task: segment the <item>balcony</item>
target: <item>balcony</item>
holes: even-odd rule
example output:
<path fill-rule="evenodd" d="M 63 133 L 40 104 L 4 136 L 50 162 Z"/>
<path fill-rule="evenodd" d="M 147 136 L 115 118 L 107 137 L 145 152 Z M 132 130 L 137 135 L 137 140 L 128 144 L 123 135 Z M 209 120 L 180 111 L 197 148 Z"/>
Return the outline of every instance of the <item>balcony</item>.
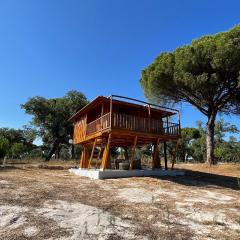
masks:
<path fill-rule="evenodd" d="M 180 136 L 180 126 L 178 123 L 166 122 L 160 120 L 148 118 L 140 117 L 137 116 L 118 113 L 112 113 L 112 120 L 111 117 L 110 112 L 101 117 L 87 124 L 86 129 L 86 136 L 102 131 L 110 130 L 114 129 L 125 130 L 132 132 L 138 132 L 158 135 L 173 136 Z"/>

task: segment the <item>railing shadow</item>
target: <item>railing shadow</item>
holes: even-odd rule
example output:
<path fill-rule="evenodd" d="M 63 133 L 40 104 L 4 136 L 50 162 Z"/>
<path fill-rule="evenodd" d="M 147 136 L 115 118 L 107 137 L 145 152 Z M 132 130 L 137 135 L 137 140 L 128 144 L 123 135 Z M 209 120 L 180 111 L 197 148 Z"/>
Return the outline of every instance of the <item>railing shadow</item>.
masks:
<path fill-rule="evenodd" d="M 197 171 L 190 170 L 186 169 L 178 169 L 178 170 L 186 172 L 184 176 L 171 177 L 171 176 L 158 177 L 158 178 L 165 179 L 184 185 L 188 186 L 205 187 L 217 187 L 228 188 L 234 190 L 240 190 L 240 178 L 236 177 L 222 175 Z"/>

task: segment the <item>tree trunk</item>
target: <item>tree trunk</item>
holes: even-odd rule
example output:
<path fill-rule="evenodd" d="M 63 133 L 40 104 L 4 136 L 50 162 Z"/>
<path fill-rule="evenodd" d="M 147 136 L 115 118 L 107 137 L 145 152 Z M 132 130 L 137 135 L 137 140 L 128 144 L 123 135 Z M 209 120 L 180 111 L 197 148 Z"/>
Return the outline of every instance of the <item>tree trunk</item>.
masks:
<path fill-rule="evenodd" d="M 128 149 L 127 147 L 124 147 L 124 154 L 125 160 L 129 160 Z"/>
<path fill-rule="evenodd" d="M 206 145 L 207 159 L 207 163 L 210 165 L 215 164 L 214 153 L 214 130 L 216 114 L 211 114 L 208 118 L 207 126 L 206 137 Z"/>
<path fill-rule="evenodd" d="M 71 159 L 74 159 L 75 157 L 75 153 L 74 144 L 72 144 L 71 147 Z"/>
<path fill-rule="evenodd" d="M 51 149 L 49 153 L 45 159 L 45 161 L 49 161 L 54 153 L 55 153 L 58 147 L 60 142 L 59 142 L 58 138 L 57 140 L 55 140 Z"/>
<path fill-rule="evenodd" d="M 60 154 L 61 148 L 59 144 L 58 147 L 56 149 L 56 159 L 60 159 Z"/>

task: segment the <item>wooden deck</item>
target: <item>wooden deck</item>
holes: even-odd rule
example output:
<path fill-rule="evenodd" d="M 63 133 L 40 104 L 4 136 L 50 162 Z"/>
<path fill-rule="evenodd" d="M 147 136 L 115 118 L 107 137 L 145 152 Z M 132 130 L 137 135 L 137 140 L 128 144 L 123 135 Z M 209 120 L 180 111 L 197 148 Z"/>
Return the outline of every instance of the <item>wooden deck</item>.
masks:
<path fill-rule="evenodd" d="M 106 132 L 121 132 L 123 133 L 127 131 L 129 135 L 134 134 L 145 134 L 149 136 L 157 137 L 180 137 L 180 125 L 177 123 L 165 122 L 160 119 L 159 120 L 148 118 L 118 113 L 110 113 L 110 112 L 87 124 L 83 123 L 79 124 L 79 128 L 83 129 L 83 125 L 86 130 L 84 131 L 76 131 L 76 133 L 79 133 L 79 136 L 75 136 L 77 142 L 82 142 L 88 140 L 97 136 L 97 135 L 101 135 Z"/>

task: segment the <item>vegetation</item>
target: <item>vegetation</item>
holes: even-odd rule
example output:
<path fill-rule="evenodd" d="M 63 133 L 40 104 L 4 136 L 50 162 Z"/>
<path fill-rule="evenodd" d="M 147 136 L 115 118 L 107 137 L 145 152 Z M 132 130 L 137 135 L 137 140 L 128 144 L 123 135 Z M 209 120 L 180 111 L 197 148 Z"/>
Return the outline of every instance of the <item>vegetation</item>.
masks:
<path fill-rule="evenodd" d="M 18 129 L 0 128 L 0 158 L 4 158 L 6 156 L 10 158 L 21 158 L 23 155 L 28 153 L 37 147 L 33 144 L 33 142 L 36 137 L 36 131 L 26 126 L 22 129 Z"/>
<path fill-rule="evenodd" d="M 68 119 L 75 113 L 87 104 L 88 102 L 84 94 L 80 92 L 74 91 L 69 91 L 65 96 L 61 98 L 47 99 L 39 96 L 31 98 L 24 104 L 22 106 L 26 113 L 33 116 L 32 126 L 37 128 L 38 134 L 42 139 L 44 147 L 45 153 L 47 151 L 46 160 L 50 160 L 53 154 L 56 153 L 59 159 L 60 151 L 69 146 L 69 140 L 73 138 L 73 128 L 72 124 Z M 72 157 L 74 152 L 72 147 Z"/>
<path fill-rule="evenodd" d="M 76 154 L 79 157 L 82 148 L 78 146 L 74 149 L 72 144 L 68 141 L 73 138 L 73 128 L 72 123 L 67 120 L 71 117 L 70 116 L 87 104 L 87 100 L 84 94 L 76 91 L 69 91 L 64 97 L 55 99 L 48 99 L 41 97 L 35 97 L 31 98 L 24 104 L 22 106 L 26 113 L 31 114 L 33 118 L 30 126 L 25 126 L 21 129 L 0 128 L 0 158 L 8 157 L 9 158 L 40 158 L 44 157 L 49 161 L 53 154 L 58 158 L 66 159 L 70 157 L 74 158 Z M 37 136 L 41 138 L 43 143 L 42 146 L 37 146 L 33 143 Z"/>
<path fill-rule="evenodd" d="M 240 89 L 240 26 L 237 26 L 228 31 L 214 35 L 205 36 L 197 40 L 194 40 L 191 45 L 187 45 L 179 48 L 172 52 L 165 52 L 159 55 L 152 64 L 142 71 L 141 84 L 144 90 L 146 97 L 152 101 L 157 102 L 164 102 L 170 104 L 174 104 L 183 102 L 187 102 L 194 106 L 207 117 L 206 132 L 206 150 L 207 160 L 210 164 L 214 162 L 214 135 L 216 115 L 220 112 L 230 114 L 239 113 Z"/>
<path fill-rule="evenodd" d="M 197 162 L 203 162 L 206 153 L 205 140 L 207 132 L 202 126 L 202 122 L 198 122 L 198 128 L 182 128 L 182 136 L 177 153 L 178 160 L 182 162 L 190 162 L 188 161 Z M 237 133 L 238 131 L 237 127 L 225 122 L 221 119 L 215 123 L 215 133 L 214 137 L 215 151 L 215 155 L 218 160 L 222 162 L 240 162 L 240 143 L 234 136 L 230 136 L 228 140 L 226 138 L 226 133 L 230 134 L 233 133 Z M 171 153 L 171 144 L 169 147 Z"/>
<path fill-rule="evenodd" d="M 8 139 L 4 138 L 5 137 L 0 136 L 0 158 L 4 158 L 7 154 L 9 150 L 9 143 Z"/>

